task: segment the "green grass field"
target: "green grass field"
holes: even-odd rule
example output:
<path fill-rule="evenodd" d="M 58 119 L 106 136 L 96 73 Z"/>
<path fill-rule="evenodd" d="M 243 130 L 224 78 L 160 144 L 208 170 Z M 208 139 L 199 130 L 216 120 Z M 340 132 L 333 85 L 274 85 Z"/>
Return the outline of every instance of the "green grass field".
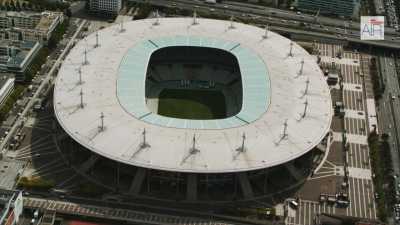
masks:
<path fill-rule="evenodd" d="M 159 96 L 158 114 L 165 116 L 176 118 L 189 119 L 217 119 L 224 118 L 226 114 L 225 101 L 224 97 L 222 93 L 216 91 L 196 90 L 188 90 L 168 89 L 161 92 Z"/>

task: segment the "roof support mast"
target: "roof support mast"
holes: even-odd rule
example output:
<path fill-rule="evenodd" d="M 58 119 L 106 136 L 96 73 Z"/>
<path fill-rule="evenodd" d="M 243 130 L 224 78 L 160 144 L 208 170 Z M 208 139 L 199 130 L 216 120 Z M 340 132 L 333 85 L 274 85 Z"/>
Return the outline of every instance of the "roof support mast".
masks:
<path fill-rule="evenodd" d="M 189 154 L 183 158 L 182 162 L 180 163 L 182 164 L 186 162 L 186 161 L 189 157 L 194 155 L 200 152 L 200 150 L 196 148 L 196 139 L 195 134 L 193 134 L 192 145 L 192 146 L 189 150 Z"/>
<path fill-rule="evenodd" d="M 234 18 L 233 14 L 230 18 L 230 26 L 227 28 L 231 29 L 235 29 L 234 22 Z"/>
<path fill-rule="evenodd" d="M 304 104 L 304 110 L 302 115 L 301 118 L 304 118 L 306 116 L 308 105 L 308 101 L 307 98 Z"/>
<path fill-rule="evenodd" d="M 293 43 L 291 40 L 290 45 L 290 50 L 288 56 L 293 57 Z"/>
<path fill-rule="evenodd" d="M 83 99 L 83 92 L 81 88 L 80 95 L 80 108 L 84 109 L 82 108 L 84 108 Z"/>
<path fill-rule="evenodd" d="M 139 147 L 141 148 L 139 149 L 149 148 L 150 146 L 146 141 L 146 130 L 144 127 L 142 134 L 143 138 L 142 142 Z"/>
<path fill-rule="evenodd" d="M 84 54 L 84 60 L 82 64 L 85 65 L 89 64 L 88 63 L 87 56 L 87 50 L 85 47 Z"/>
<path fill-rule="evenodd" d="M 275 145 L 279 145 L 282 140 L 286 139 L 288 135 L 287 132 L 288 125 L 287 121 L 289 120 L 286 119 L 283 125 L 284 125 L 283 132 L 280 138 L 275 144 Z"/>
<path fill-rule="evenodd" d="M 104 124 L 104 114 L 105 113 L 101 112 L 100 119 L 101 119 L 101 123 L 99 127 L 99 132 L 100 132 L 104 131 L 104 127 L 105 129 Z"/>
<path fill-rule="evenodd" d="M 79 67 L 78 72 L 79 76 L 79 80 L 78 84 L 80 85 L 83 84 L 82 79 L 82 71 L 81 67 Z"/>
<path fill-rule="evenodd" d="M 121 33 L 125 32 L 124 25 L 123 27 L 124 22 L 122 22 L 124 21 L 120 22 L 120 33 Z"/>
<path fill-rule="evenodd" d="M 193 20 L 192 25 L 197 25 L 198 24 L 197 19 L 197 13 L 195 10 L 193 13 Z"/>
<path fill-rule="evenodd" d="M 153 23 L 154 26 L 156 26 L 160 24 L 159 19 L 159 13 L 157 9 L 155 13 L 155 18 L 156 18 L 154 22 Z"/>
<path fill-rule="evenodd" d="M 100 46 L 99 43 L 99 35 L 97 30 L 96 35 L 96 43 L 94 47 L 95 48 L 99 47 Z"/>
<path fill-rule="evenodd" d="M 245 141 L 246 137 L 244 132 L 242 135 L 242 143 L 241 147 L 238 148 L 237 151 L 243 153 L 241 152 L 245 152 L 246 151 L 245 146 Z"/>
<path fill-rule="evenodd" d="M 236 149 L 236 153 L 237 152 L 235 156 L 232 158 L 235 160 L 239 154 L 246 152 L 245 144 L 246 136 L 244 132 L 242 135 L 242 143 L 240 147 Z"/>
<path fill-rule="evenodd" d="M 263 39 L 267 39 L 268 37 L 268 33 L 269 25 L 267 24 L 265 28 L 265 32 L 263 36 Z"/>
<path fill-rule="evenodd" d="M 302 59 L 301 64 L 300 70 L 299 71 L 299 75 L 302 75 L 303 73 L 304 63 L 304 59 Z"/>

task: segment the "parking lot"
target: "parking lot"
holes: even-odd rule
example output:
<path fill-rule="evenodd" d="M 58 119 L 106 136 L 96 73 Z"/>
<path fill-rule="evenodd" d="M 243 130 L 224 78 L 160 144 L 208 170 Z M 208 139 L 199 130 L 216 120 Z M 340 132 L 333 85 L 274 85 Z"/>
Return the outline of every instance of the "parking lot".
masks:
<path fill-rule="evenodd" d="M 336 116 L 333 120 L 331 129 L 333 133 L 332 143 L 327 156 L 323 164 L 308 180 L 297 194 L 300 198 L 299 206 L 297 210 L 292 210 L 287 219 L 286 223 L 296 225 L 309 225 L 314 224 L 314 219 L 317 214 L 325 213 L 335 215 L 342 215 L 351 216 L 369 219 L 376 219 L 376 213 L 373 182 L 371 176 L 369 152 L 367 141 L 367 136 L 369 132 L 368 121 L 366 117 L 368 115 L 367 108 L 366 96 L 374 96 L 370 92 L 371 88 L 365 90 L 364 87 L 369 85 L 360 74 L 364 75 L 367 71 L 361 70 L 360 59 L 359 53 L 344 51 L 341 46 L 337 45 L 325 44 L 318 43 L 317 45 L 321 53 L 322 65 L 329 66 L 334 62 L 341 71 L 343 90 L 340 89 L 340 85 L 332 86 L 332 93 L 333 103 L 339 101 L 343 101 L 344 117 Z M 334 198 L 341 193 L 345 193 L 348 197 L 349 202 L 348 206 L 344 205 L 340 205 L 336 202 L 321 201 L 321 195 L 331 196 Z M 342 53 L 340 57 L 336 57 L 338 53 Z M 343 142 L 344 137 L 346 140 L 346 146 Z M 344 176 L 348 170 L 348 177 Z M 347 186 L 342 185 L 347 181 Z"/>

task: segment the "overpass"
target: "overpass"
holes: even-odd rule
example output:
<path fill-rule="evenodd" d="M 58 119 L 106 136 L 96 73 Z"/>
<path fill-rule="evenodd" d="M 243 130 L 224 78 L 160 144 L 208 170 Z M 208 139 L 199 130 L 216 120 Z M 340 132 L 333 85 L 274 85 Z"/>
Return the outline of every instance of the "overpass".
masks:
<path fill-rule="evenodd" d="M 233 223 L 220 222 L 212 219 L 205 219 L 186 216 L 179 216 L 148 212 L 126 209 L 115 208 L 76 203 L 58 200 L 54 200 L 32 197 L 24 197 L 24 208 L 39 209 L 46 212 L 46 217 L 49 221 L 54 217 L 56 213 L 60 214 L 69 215 L 107 220 L 111 220 L 127 222 L 135 224 L 158 225 L 178 225 L 176 224 L 185 225 L 233 225 Z M 236 224 L 258 224 L 256 223 L 235 223 Z M 269 224 L 268 222 L 261 224 Z"/>

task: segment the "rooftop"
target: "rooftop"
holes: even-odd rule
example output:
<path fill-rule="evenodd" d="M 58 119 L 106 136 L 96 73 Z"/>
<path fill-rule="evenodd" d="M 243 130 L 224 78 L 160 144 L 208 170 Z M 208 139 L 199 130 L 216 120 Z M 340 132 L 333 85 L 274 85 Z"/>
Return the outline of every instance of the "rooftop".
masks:
<path fill-rule="evenodd" d="M 0 57 L 4 58 L 4 59 L 3 63 L 0 63 L 0 65 L 5 66 L 17 66 L 21 67 L 23 63 L 27 58 L 28 57 L 30 57 L 30 52 L 36 47 L 38 47 L 38 42 L 28 41 L 23 41 L 5 40 L 1 40 L 0 43 L 0 47 L 5 48 L 9 48 L 15 50 L 15 54 L 13 55 L 7 54 L 9 55 L 0 55 Z"/>
<path fill-rule="evenodd" d="M 154 19 L 133 21 L 124 24 L 124 31 L 117 25 L 99 31 L 100 46 L 95 49 L 96 35 L 92 34 L 84 40 L 77 43 L 65 60 L 60 70 L 55 84 L 54 99 L 55 114 L 60 124 L 69 135 L 82 145 L 94 152 L 110 159 L 137 166 L 172 171 L 212 173 L 244 171 L 270 167 L 287 162 L 299 157 L 315 147 L 325 136 L 329 130 L 332 117 L 332 106 L 329 88 L 314 56 L 309 55 L 303 48 L 284 37 L 272 32 L 268 32 L 268 38 L 263 38 L 264 30 L 253 26 L 237 23 L 231 29 L 228 21 L 205 19 L 198 19 L 198 25 L 192 25 L 192 18 L 162 18 L 159 25 L 153 25 Z M 172 126 L 173 119 L 161 116 L 157 119 L 142 119 L 133 111 L 146 110 L 143 106 L 144 96 L 144 79 L 148 61 L 145 57 L 157 48 L 148 46 L 149 40 L 160 46 L 209 46 L 223 49 L 236 44 L 240 44 L 238 49 L 231 52 L 239 56 L 244 90 L 249 96 L 243 95 L 243 112 L 250 112 L 240 116 L 248 116 L 249 123 L 233 122 L 228 117 L 226 123 L 215 123 L 212 130 L 204 121 L 198 123 L 191 120 L 180 121 Z M 126 100 L 137 103 L 127 110 L 118 94 L 118 81 L 124 76 L 133 85 L 127 85 Z M 249 80 L 261 78 L 265 81 L 257 90 L 251 91 L 257 85 Z M 142 150 L 143 130 L 146 129 L 146 141 L 149 147 Z M 99 130 L 101 112 L 104 114 L 105 130 Z M 191 154 L 194 134 L 196 138 L 196 154 Z M 243 142 L 242 134 L 245 134 L 245 151 L 238 151 Z M 88 64 L 83 66 L 85 48 L 87 52 Z M 80 108 L 80 93 L 82 89 L 84 106 Z M 79 72 L 81 68 L 83 84 L 79 84 Z M 302 60 L 304 64 L 302 74 L 300 70 Z M 293 56 L 288 56 L 291 47 Z M 255 98 L 250 98 L 250 94 L 256 94 Z"/>

